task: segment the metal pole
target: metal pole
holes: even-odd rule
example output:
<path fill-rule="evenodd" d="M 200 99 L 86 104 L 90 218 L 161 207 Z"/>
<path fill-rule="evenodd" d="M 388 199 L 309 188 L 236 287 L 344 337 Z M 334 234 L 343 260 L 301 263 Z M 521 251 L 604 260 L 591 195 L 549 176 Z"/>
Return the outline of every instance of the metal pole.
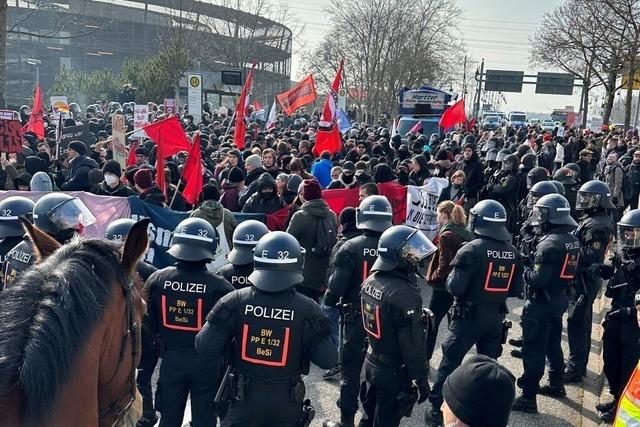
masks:
<path fill-rule="evenodd" d="M 637 101 L 635 113 L 634 118 L 634 125 L 633 130 L 635 131 L 637 127 L 639 114 L 640 108 L 640 90 L 638 93 L 638 101 Z"/>
<path fill-rule="evenodd" d="M 475 107 L 474 108 L 474 116 L 478 117 L 480 113 L 480 102 L 482 87 L 482 82 L 484 71 L 484 57 L 481 62 L 480 71 L 478 82 L 477 94 Z"/>

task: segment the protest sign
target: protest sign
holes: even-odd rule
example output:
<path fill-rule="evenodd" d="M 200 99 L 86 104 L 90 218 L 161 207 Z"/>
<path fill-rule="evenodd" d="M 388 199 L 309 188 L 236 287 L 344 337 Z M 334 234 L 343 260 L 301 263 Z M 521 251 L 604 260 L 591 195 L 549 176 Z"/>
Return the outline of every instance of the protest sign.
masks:
<path fill-rule="evenodd" d="M 176 100 L 171 98 L 164 98 L 164 111 L 166 115 L 175 114 L 176 114 Z"/>
<path fill-rule="evenodd" d="M 60 141 L 58 150 L 58 158 L 62 158 L 62 157 L 70 142 L 77 140 L 83 142 L 87 148 L 88 151 L 93 143 L 94 144 L 96 140 L 94 135 L 90 130 L 90 125 L 88 124 L 81 125 L 62 128 L 60 135 Z"/>
<path fill-rule="evenodd" d="M 143 138 L 147 136 L 144 130 L 140 129 L 149 123 L 149 112 L 148 105 L 144 104 L 140 105 L 136 104 L 134 108 L 134 128 L 135 132 L 132 134 L 136 138 Z"/>
<path fill-rule="evenodd" d="M 443 178 L 429 178 L 427 184 L 421 187 L 411 186 L 407 186 L 406 197 L 406 216 L 405 225 L 420 229 L 431 241 L 437 236 L 439 227 L 437 221 L 437 202 L 441 191 L 447 184 L 447 180 Z"/>
<path fill-rule="evenodd" d="M 201 122 L 202 108 L 202 75 L 198 74 L 188 74 L 187 78 L 188 98 L 188 110 L 189 114 L 193 117 L 193 122 L 197 123 Z"/>
<path fill-rule="evenodd" d="M 17 112 L 10 110 L 0 110 L 0 119 L 5 120 L 9 120 L 18 119 L 18 115 Z"/>
<path fill-rule="evenodd" d="M 22 151 L 22 144 L 21 123 L 16 120 L 12 120 L 0 119 L 0 153 L 18 153 Z"/>
<path fill-rule="evenodd" d="M 70 117 L 69 110 L 68 100 L 66 96 L 52 96 L 50 99 L 54 120 L 58 120 L 61 114 L 64 119 Z"/>
<path fill-rule="evenodd" d="M 122 169 L 125 170 L 126 168 L 127 161 L 125 129 L 125 124 L 124 115 L 117 114 L 112 116 L 112 137 L 111 144 L 112 142 L 113 159 L 117 161 Z"/>

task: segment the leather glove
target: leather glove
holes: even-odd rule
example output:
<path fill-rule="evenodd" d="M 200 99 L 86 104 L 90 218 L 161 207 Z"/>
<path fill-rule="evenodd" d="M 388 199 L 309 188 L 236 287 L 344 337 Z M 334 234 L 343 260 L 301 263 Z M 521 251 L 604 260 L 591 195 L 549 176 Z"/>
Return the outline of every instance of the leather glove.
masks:
<path fill-rule="evenodd" d="M 606 316 L 606 319 L 609 320 L 623 319 L 628 316 L 630 315 L 631 311 L 629 307 L 625 307 L 610 311 Z"/>
<path fill-rule="evenodd" d="M 618 198 L 616 197 L 612 197 L 611 200 L 612 203 L 617 206 L 618 202 Z"/>
<path fill-rule="evenodd" d="M 416 381 L 416 386 L 417 384 L 419 396 L 417 402 L 418 404 L 422 403 L 427 400 L 428 397 L 430 392 L 430 387 L 427 379 L 425 378 L 426 379 Z"/>

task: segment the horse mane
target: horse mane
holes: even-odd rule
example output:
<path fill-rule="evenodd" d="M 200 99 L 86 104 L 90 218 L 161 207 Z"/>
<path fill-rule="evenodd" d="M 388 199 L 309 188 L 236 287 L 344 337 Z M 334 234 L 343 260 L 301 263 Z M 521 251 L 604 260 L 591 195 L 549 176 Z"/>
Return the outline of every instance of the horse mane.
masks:
<path fill-rule="evenodd" d="M 40 425 L 52 411 L 56 397 L 71 375 L 72 366 L 76 359 L 84 350 L 84 346 L 108 304 L 114 283 L 127 280 L 120 263 L 120 255 L 116 246 L 106 241 L 93 238 L 76 238 L 27 271 L 10 287 L 0 293 L 0 318 L 2 322 L 0 329 L 0 402 L 6 401 L 18 388 L 23 394 L 23 414 L 27 425 Z"/>

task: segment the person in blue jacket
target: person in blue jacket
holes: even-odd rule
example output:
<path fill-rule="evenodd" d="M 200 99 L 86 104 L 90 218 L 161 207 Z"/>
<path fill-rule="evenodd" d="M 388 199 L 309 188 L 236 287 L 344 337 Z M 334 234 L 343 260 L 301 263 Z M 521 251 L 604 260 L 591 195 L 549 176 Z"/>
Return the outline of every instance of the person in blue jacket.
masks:
<path fill-rule="evenodd" d="M 331 170 L 333 166 L 331 159 L 331 153 L 325 150 L 321 154 L 319 160 L 314 163 L 311 169 L 311 173 L 318 181 L 323 188 L 325 188 L 330 184 L 331 180 Z"/>

